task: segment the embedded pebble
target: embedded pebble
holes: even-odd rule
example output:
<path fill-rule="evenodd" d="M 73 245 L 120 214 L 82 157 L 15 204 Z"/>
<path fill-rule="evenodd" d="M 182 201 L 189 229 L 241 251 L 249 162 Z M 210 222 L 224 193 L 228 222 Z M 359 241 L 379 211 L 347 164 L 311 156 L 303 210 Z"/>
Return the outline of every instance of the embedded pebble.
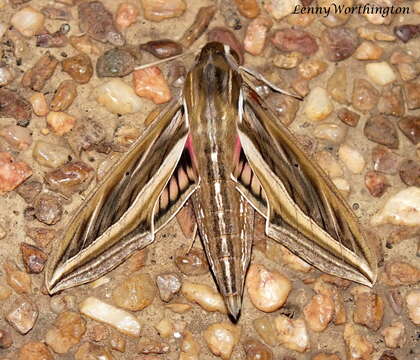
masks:
<path fill-rule="evenodd" d="M 60 145 L 54 144 L 40 140 L 35 143 L 33 149 L 32 156 L 40 165 L 52 168 L 55 168 L 60 166 L 67 162 L 71 159 L 72 154 L 71 150 L 66 147 Z"/>
<path fill-rule="evenodd" d="M 5 349 L 10 348 L 13 344 L 13 339 L 11 335 L 8 331 L 0 329 L 0 349 Z"/>
<path fill-rule="evenodd" d="M 259 341 L 255 339 L 251 338 L 249 338 L 243 343 L 243 347 L 246 355 L 246 360 L 272 360 L 273 358 L 273 354 L 270 348 Z"/>
<path fill-rule="evenodd" d="M 373 353 L 374 349 L 373 345 L 369 342 L 366 336 L 362 336 L 357 332 L 355 327 L 351 324 L 346 324 L 344 330 L 344 340 L 347 347 L 348 360 L 367 360 L 371 359 L 371 354 Z"/>
<path fill-rule="evenodd" d="M 0 129 L 0 136 L 4 138 L 13 148 L 23 151 L 29 148 L 32 143 L 32 132 L 27 128 L 22 127 L 17 125 L 10 125 Z"/>
<path fill-rule="evenodd" d="M 336 285 L 328 283 L 328 280 L 322 277 L 317 279 L 314 286 L 314 290 L 319 294 L 331 299 L 333 303 L 333 314 L 332 321 L 337 325 L 345 324 L 347 320 L 346 309 L 342 292 Z M 316 312 L 314 318 L 315 324 L 319 329 L 322 325 L 325 326 L 325 320 L 328 320 L 328 312 L 324 312 L 329 309 L 326 306 L 323 313 L 327 316 L 320 317 Z M 329 301 L 327 299 L 324 303 L 328 305 Z"/>
<path fill-rule="evenodd" d="M 218 291 L 209 286 L 204 284 L 196 283 L 189 281 L 184 281 L 182 285 L 181 292 L 185 297 L 188 300 L 197 304 L 207 311 L 212 312 L 218 311 L 222 313 L 227 313 L 226 307 L 224 301 L 222 297 Z"/>
<path fill-rule="evenodd" d="M 45 97 L 44 94 L 43 94 L 39 92 L 35 92 L 29 99 L 30 102 L 32 106 L 33 112 L 38 116 L 43 117 L 47 115 L 49 111 L 49 108 Z"/>
<path fill-rule="evenodd" d="M 124 114 L 139 112 L 144 104 L 142 102 L 136 94 L 133 88 L 120 79 L 119 78 L 115 78 L 99 86 L 94 90 L 93 94 L 97 102 L 105 107 L 109 111 L 116 114 Z"/>
<path fill-rule="evenodd" d="M 78 53 L 80 54 L 67 58 L 61 62 L 62 70 L 72 77 L 72 79 L 80 84 L 84 84 L 88 83 L 91 78 L 93 74 L 93 68 L 91 60 L 89 56 L 84 53 Z"/>
<path fill-rule="evenodd" d="M 333 105 L 328 95 L 326 90 L 320 87 L 316 87 L 311 90 L 305 101 L 304 110 L 307 117 L 313 121 L 318 121 L 323 120 L 331 114 L 334 109 Z"/>
<path fill-rule="evenodd" d="M 384 336 L 385 343 L 387 347 L 392 348 L 401 348 L 405 345 L 406 339 L 405 328 L 403 323 L 399 321 L 394 321 L 391 325 L 382 330 L 381 334 Z"/>
<path fill-rule="evenodd" d="M 194 21 L 189 28 L 186 29 L 183 35 L 179 41 L 185 48 L 189 48 L 207 29 L 217 10 L 217 8 L 214 4 L 206 7 L 200 7 L 200 8 L 195 17 Z M 225 13 L 222 11 L 223 15 Z"/>
<path fill-rule="evenodd" d="M 137 318 L 130 313 L 126 311 L 105 303 L 98 299 L 93 297 L 88 297 L 79 305 L 80 311 L 83 314 L 95 320 L 109 325 L 115 328 L 122 333 L 132 336 L 139 336 L 140 334 L 141 326 Z"/>
<path fill-rule="evenodd" d="M 44 32 L 36 36 L 36 46 L 44 48 L 61 48 L 67 46 L 69 41 L 66 34 L 69 30 L 68 26 L 63 25 L 59 30 L 53 33 Z"/>
<path fill-rule="evenodd" d="M 17 93 L 13 91 L 4 88 L 0 88 L 0 117 L 13 118 L 17 120 L 17 125 L 26 127 L 29 123 L 31 118 L 32 112 L 32 108 L 30 103 L 24 98 Z"/>
<path fill-rule="evenodd" d="M 303 58 L 302 54 L 299 52 L 294 51 L 289 53 L 283 54 L 278 54 L 274 56 L 273 60 L 273 64 L 277 67 L 284 69 L 291 69 L 296 67 L 300 62 Z"/>
<path fill-rule="evenodd" d="M 15 79 L 16 75 L 14 71 L 10 67 L 6 66 L 4 66 L 0 64 L 0 87 L 6 86 L 7 85 L 11 83 Z"/>
<path fill-rule="evenodd" d="M 100 50 L 98 47 L 90 37 L 86 34 L 85 35 L 77 36 L 73 35 L 69 37 L 69 41 L 72 46 L 77 50 L 83 53 L 94 55 L 98 55 L 100 54 Z"/>
<path fill-rule="evenodd" d="M 274 113 L 281 122 L 286 126 L 288 126 L 295 120 L 296 114 L 299 108 L 299 101 L 290 96 L 285 96 L 281 94 L 275 93 L 267 97 L 267 102 L 270 106 Z"/>
<path fill-rule="evenodd" d="M 353 174 L 360 174 L 363 170 L 365 166 L 365 161 L 362 154 L 356 149 L 349 146 L 343 143 L 338 150 L 338 154 L 339 158 Z"/>
<path fill-rule="evenodd" d="M 5 318 L 8 323 L 18 332 L 23 335 L 27 334 L 34 326 L 39 314 L 36 304 L 32 302 L 29 298 L 20 297 L 14 301 L 10 308 L 5 313 Z"/>
<path fill-rule="evenodd" d="M 201 249 L 193 248 L 186 253 L 186 248 L 181 248 L 176 256 L 174 261 L 176 266 L 183 274 L 192 276 L 201 275 L 208 273 L 209 269 L 206 257 L 204 253 Z"/>
<path fill-rule="evenodd" d="M 414 285 L 420 282 L 420 269 L 417 268 L 407 263 L 399 261 L 386 262 L 385 267 L 384 282 L 390 286 L 395 286 Z"/>
<path fill-rule="evenodd" d="M 164 306 L 173 312 L 181 314 L 186 312 L 190 310 L 192 307 L 191 305 L 182 303 L 171 303 Z"/>
<path fill-rule="evenodd" d="M 98 145 L 105 140 L 106 134 L 105 130 L 101 123 L 93 119 L 89 118 L 78 119 L 78 120 L 70 133 L 66 134 L 67 141 L 71 149 L 73 150 L 75 154 L 80 155 L 82 150 L 87 150 L 93 148 Z"/>
<path fill-rule="evenodd" d="M 121 77 L 125 76 L 129 74 L 134 70 L 135 64 L 135 60 L 133 55 L 128 51 L 124 49 L 118 48 L 114 48 L 109 50 L 104 53 L 97 59 L 96 68 L 96 73 L 99 78 L 106 77 Z"/>
<path fill-rule="evenodd" d="M 96 342 L 100 342 L 105 340 L 108 338 L 109 334 L 108 328 L 104 325 L 102 324 L 98 324 L 90 327 L 87 332 L 87 337 L 91 340 Z"/>
<path fill-rule="evenodd" d="M 52 348 L 55 353 L 64 354 L 68 352 L 72 346 L 79 344 L 83 335 L 86 333 L 86 322 L 78 313 L 67 311 L 58 315 L 54 322 L 53 326 L 46 332 L 45 338 L 46 343 Z"/>
<path fill-rule="evenodd" d="M 377 171 L 388 174 L 393 174 L 397 173 L 399 167 L 403 159 L 403 158 L 386 147 L 379 145 L 372 149 L 372 159 L 374 170 Z"/>
<path fill-rule="evenodd" d="M 389 84 L 396 80 L 396 76 L 393 70 L 390 65 L 386 62 L 379 62 L 377 63 L 370 63 L 366 65 L 366 71 L 369 78 L 376 84 L 382 86 Z"/>
<path fill-rule="evenodd" d="M 289 28 L 291 29 L 284 29 L 276 31 L 271 40 L 273 44 L 278 50 L 288 52 L 296 51 L 308 56 L 313 54 L 318 51 L 318 47 L 317 43 L 315 39 L 311 34 L 307 32 L 302 30 L 295 29 Z"/>
<path fill-rule="evenodd" d="M 257 309 L 267 312 L 272 312 L 278 310 L 285 303 L 292 288 L 290 280 L 283 275 L 276 271 L 271 271 L 259 264 L 251 264 L 247 275 L 246 284 L 249 296 L 252 302 Z"/>
<path fill-rule="evenodd" d="M 21 243 L 20 248 L 22 256 L 23 263 L 27 272 L 37 274 L 42 272 L 46 263 L 48 257 L 42 250 L 33 245 L 25 243 Z"/>
<path fill-rule="evenodd" d="M 388 147 L 392 149 L 398 149 L 399 145 L 399 141 L 397 129 L 393 122 L 386 117 L 382 115 L 377 115 L 369 118 L 366 122 L 364 128 L 364 135 L 370 140 L 374 142 Z"/>
<path fill-rule="evenodd" d="M 179 360 L 199 360 L 199 355 L 201 350 L 200 347 L 199 343 L 195 340 L 192 334 L 187 329 L 183 334 L 183 338 L 180 349 L 180 353 Z"/>
<path fill-rule="evenodd" d="M 76 118 L 64 112 L 60 112 L 50 111 L 46 119 L 49 130 L 50 129 L 59 136 L 61 136 L 67 133 L 72 130 L 76 121 Z"/>
<path fill-rule="evenodd" d="M 156 295 L 157 290 L 154 282 L 149 274 L 134 274 L 127 278 L 122 282 L 113 290 L 112 295 L 113 302 L 118 306 L 126 310 L 135 311 L 139 311 L 150 305 L 153 301 Z"/>
<path fill-rule="evenodd" d="M 333 354 L 320 353 L 316 355 L 311 359 L 313 360 L 340 360 L 340 359 L 337 355 Z"/>
<path fill-rule="evenodd" d="M 184 0 L 140 0 L 143 10 L 144 18 L 151 21 L 158 22 L 167 19 L 181 16 L 185 11 L 187 6 Z"/>
<path fill-rule="evenodd" d="M 6 285 L 0 284 L 0 301 L 3 301 L 8 299 L 12 294 L 12 290 L 7 286 Z"/>
<path fill-rule="evenodd" d="M 304 319 L 290 319 L 284 315 L 280 315 L 275 318 L 275 324 L 277 332 L 278 342 L 281 345 L 289 349 L 302 353 L 309 349 L 310 345 L 309 340 L 309 336 L 306 327 Z"/>
<path fill-rule="evenodd" d="M 332 62 L 336 62 L 344 60 L 350 57 L 355 51 L 358 45 L 358 38 L 354 31 L 348 28 L 342 27 L 336 27 L 334 28 L 329 28 L 324 30 L 321 35 L 321 45 L 324 53 L 327 59 Z"/>
<path fill-rule="evenodd" d="M 350 291 L 356 301 L 354 302 L 355 308 L 353 314 L 353 319 L 355 323 L 364 325 L 372 330 L 378 330 L 382 323 L 384 312 L 384 302 L 380 296 L 372 292 L 370 289 L 363 286 L 357 286 Z"/>
<path fill-rule="evenodd" d="M 255 56 L 262 54 L 266 43 L 267 34 L 273 24 L 272 20 L 266 16 L 261 16 L 251 21 L 247 28 L 245 37 L 244 42 L 244 50 L 251 54 Z"/>
<path fill-rule="evenodd" d="M 388 87 L 383 91 L 380 99 L 378 105 L 378 109 L 381 113 L 389 115 L 396 116 L 400 117 L 400 116 L 404 115 L 405 110 L 405 106 L 403 97 L 402 88 L 399 86 L 391 86 L 393 87 Z"/>
<path fill-rule="evenodd" d="M 413 144 L 417 145 L 420 141 L 420 117 L 410 116 L 408 116 L 403 118 L 398 121 L 398 125 L 400 129 L 403 133 Z"/>
<path fill-rule="evenodd" d="M 415 186 L 420 187 L 420 165 L 418 161 L 410 160 L 412 159 L 406 159 L 401 165 L 399 170 L 399 174 L 401 179 L 406 185 L 411 186 Z"/>
<path fill-rule="evenodd" d="M 49 245 L 49 243 L 57 237 L 57 233 L 56 230 L 48 228 L 42 227 L 27 227 L 25 230 L 27 236 L 31 238 L 37 245 L 44 249 Z"/>
<path fill-rule="evenodd" d="M 140 136 L 141 134 L 139 129 L 128 126 L 120 126 L 116 131 L 114 135 L 113 143 L 117 148 L 121 148 L 122 151 L 126 151 Z"/>
<path fill-rule="evenodd" d="M 55 296 L 51 297 L 50 303 L 50 307 L 53 312 L 57 314 L 63 313 L 63 312 L 67 311 L 71 311 L 76 309 L 76 297 L 72 295 L 57 295 L 59 296 Z"/>
<path fill-rule="evenodd" d="M 176 294 L 178 293 L 181 288 L 182 283 L 180 277 L 175 273 L 166 273 L 156 276 L 156 282 L 159 292 L 160 297 L 163 301 L 168 302 L 173 299 Z"/>
<path fill-rule="evenodd" d="M 336 27 L 344 24 L 350 19 L 351 14 L 344 11 L 340 12 L 330 11 L 328 15 L 324 14 L 320 19 L 323 24 L 329 27 Z M 318 0 L 318 6 L 325 8 L 331 8 L 335 6 L 345 8 L 353 6 L 353 0 Z M 307 6 L 306 3 L 305 5 L 302 0 L 302 5 Z"/>
<path fill-rule="evenodd" d="M 126 339 L 124 338 L 120 335 L 114 332 L 113 332 L 110 337 L 109 342 L 111 349 L 117 351 L 121 353 L 124 353 L 126 349 Z"/>
<path fill-rule="evenodd" d="M 383 48 L 370 41 L 363 41 L 356 50 L 354 54 L 354 57 L 359 60 L 376 60 L 380 59 L 383 54 L 384 50 Z"/>
<path fill-rule="evenodd" d="M 41 11 L 47 18 L 55 20 L 67 20 L 67 21 L 72 19 L 72 16 L 70 11 L 68 8 L 62 7 L 44 6 L 46 7 L 41 8 Z"/>
<path fill-rule="evenodd" d="M 253 19 L 257 17 L 260 13 L 260 9 L 258 4 L 256 0 L 234 0 L 239 12 L 244 16 L 250 19 Z"/>
<path fill-rule="evenodd" d="M 181 45 L 182 44 L 175 41 L 166 39 L 151 41 L 140 45 L 140 49 L 146 51 L 150 53 L 154 56 L 160 59 L 163 59 L 178 55 L 182 53 L 183 49 Z"/>
<path fill-rule="evenodd" d="M 0 226 L 0 240 L 4 239 L 7 235 L 8 233 L 6 229 L 1 225 Z M 1 299 L 1 295 L 0 297 Z"/>
<path fill-rule="evenodd" d="M 406 43 L 420 34 L 420 25 L 406 24 L 404 25 L 394 27 L 394 33 L 397 37 L 399 39 L 403 42 Z"/>
<path fill-rule="evenodd" d="M 314 159 L 316 162 L 327 175 L 331 178 L 335 178 L 343 176 L 343 170 L 341 166 L 337 160 L 330 152 L 326 151 L 320 151 L 314 154 Z"/>
<path fill-rule="evenodd" d="M 389 198 L 381 210 L 371 218 L 371 224 L 376 226 L 377 225 L 389 223 L 395 225 L 416 226 L 420 226 L 420 188 L 412 186 L 400 191 Z"/>
<path fill-rule="evenodd" d="M 35 216 L 39 221 L 44 223 L 48 225 L 53 225 L 59 222 L 63 214 L 63 207 L 61 203 L 57 197 L 53 195 L 46 193 L 42 193 L 35 199 L 34 206 Z"/>
<path fill-rule="evenodd" d="M 404 85 L 404 89 L 406 100 L 407 108 L 410 110 L 414 110 L 420 108 L 420 82 L 417 82 L 411 81 L 409 82 L 405 82 Z"/>
<path fill-rule="evenodd" d="M 420 290 L 412 290 L 407 294 L 406 298 L 406 302 L 408 310 L 408 314 L 411 321 L 416 325 L 420 325 Z"/>
<path fill-rule="evenodd" d="M 354 82 L 352 98 L 352 104 L 355 109 L 364 112 L 368 112 L 374 108 L 377 104 L 379 99 L 379 93 L 367 80 L 363 79 L 355 79 Z"/>
<path fill-rule="evenodd" d="M 387 179 L 383 174 L 374 171 L 370 171 L 365 174 L 365 185 L 369 192 L 373 197 L 381 197 L 385 192 L 390 185 Z"/>
<path fill-rule="evenodd" d="M 18 360 L 54 360 L 54 356 L 53 356 L 48 348 L 44 343 L 40 342 L 28 342 L 23 345 L 19 350 Z"/>
<path fill-rule="evenodd" d="M 309 92 L 309 81 L 304 79 L 298 78 L 296 78 L 291 85 L 292 85 L 292 87 L 296 92 L 296 93 L 302 97 L 305 97 Z"/>
<path fill-rule="evenodd" d="M 124 46 L 125 40 L 121 33 L 115 28 L 112 15 L 105 7 L 102 2 L 98 1 L 82 2 L 78 6 L 79 25 L 81 32 L 84 32 L 94 39 L 104 43 L 108 42 L 116 46 Z"/>
<path fill-rule="evenodd" d="M 326 62 L 316 59 L 308 59 L 310 60 L 306 60 L 299 64 L 298 69 L 298 73 L 303 79 L 310 80 L 325 72 L 328 66 Z"/>
<path fill-rule="evenodd" d="M 210 325 L 204 332 L 203 336 L 211 352 L 216 356 L 220 357 L 224 360 L 230 359 L 232 353 L 236 345 L 238 344 L 241 333 L 241 328 L 238 326 L 236 326 L 229 322 L 223 322 Z"/>
<path fill-rule="evenodd" d="M 397 63 L 397 65 L 396 66 L 399 72 L 400 76 L 403 81 L 407 81 L 414 80 L 420 73 L 420 69 L 416 64 L 406 63 Z"/>
<path fill-rule="evenodd" d="M 166 318 L 163 318 L 155 327 L 159 335 L 164 338 L 169 338 L 173 336 L 175 331 L 175 327 L 174 323 L 170 320 Z"/>
<path fill-rule="evenodd" d="M 140 97 L 144 97 L 152 101 L 156 104 L 161 104 L 169 101 L 172 97 L 170 89 L 166 80 L 163 75 L 161 71 L 157 66 L 153 66 L 145 69 L 135 70 L 133 73 L 133 84 L 135 93 Z"/>
<path fill-rule="evenodd" d="M 17 161 L 13 158 L 11 154 L 7 152 L 0 152 L 0 195 L 6 192 L 12 191 L 23 182 L 32 175 L 32 170 L 25 162 L 21 161 Z"/>
<path fill-rule="evenodd" d="M 316 332 L 320 332 L 324 331 L 327 327 L 329 323 L 333 318 L 334 312 L 334 303 L 332 298 L 327 295 L 319 294 L 312 297 L 311 301 L 304 307 L 303 312 L 306 321 L 310 329 Z"/>
<path fill-rule="evenodd" d="M 169 345 L 164 342 L 159 341 L 151 339 L 146 337 L 142 337 L 137 345 L 137 351 L 138 353 L 147 354 L 163 354 L 169 352 L 170 347 L 169 346 Z"/>
<path fill-rule="evenodd" d="M 290 268 L 296 271 L 307 273 L 311 270 L 311 266 L 306 262 L 291 252 L 286 247 L 272 241 L 268 241 L 266 245 L 265 255 L 267 258 L 280 264 L 285 264 Z M 265 232 L 264 228 L 265 222 L 263 224 L 262 232 Z"/>
<path fill-rule="evenodd" d="M 117 9 L 115 17 L 115 25 L 118 30 L 121 31 L 125 30 L 137 21 L 139 14 L 139 8 L 135 5 L 131 3 L 127 2 L 122 2 L 124 3 L 120 3 Z"/>
<path fill-rule="evenodd" d="M 343 67 L 338 67 L 328 80 L 327 85 L 327 90 L 332 99 L 342 104 L 348 104 L 347 87 L 347 70 Z"/>
<path fill-rule="evenodd" d="M 33 67 L 26 71 L 23 76 L 21 82 L 23 87 L 28 87 L 35 91 L 41 91 L 44 87 L 46 83 L 53 75 L 58 64 L 58 60 L 48 51 L 42 56 L 38 60 Z"/>
<path fill-rule="evenodd" d="M 27 6 L 14 13 L 10 21 L 11 25 L 19 31 L 19 33 L 26 37 L 30 37 L 35 35 L 42 31 L 44 27 L 45 17 L 42 13 L 30 6 Z"/>
<path fill-rule="evenodd" d="M 89 342 L 85 342 L 77 350 L 74 355 L 74 359 L 77 360 L 115 360 L 108 348 L 104 346 L 95 344 Z"/>
<path fill-rule="evenodd" d="M 71 80 L 63 80 L 58 87 L 50 104 L 50 109 L 55 112 L 60 112 L 66 110 L 74 101 L 77 96 L 77 85 L 75 81 Z"/>
<path fill-rule="evenodd" d="M 277 337 L 275 325 L 272 319 L 273 318 L 271 318 L 267 316 L 263 316 L 263 317 L 258 318 L 253 321 L 253 325 L 255 330 L 265 343 L 271 346 L 273 346 L 277 345 Z"/>
<path fill-rule="evenodd" d="M 332 181 L 337 188 L 344 197 L 347 198 L 351 190 L 350 185 L 346 179 L 342 178 L 336 178 L 332 179 Z"/>
<path fill-rule="evenodd" d="M 50 189 L 58 192 L 67 196 L 79 192 L 86 190 L 93 179 L 95 174 L 93 168 L 81 161 L 76 161 L 67 163 L 52 171 L 47 173 L 44 177 L 45 181 Z"/>
<path fill-rule="evenodd" d="M 352 127 L 356 127 L 360 119 L 360 115 L 346 108 L 341 108 L 336 111 L 337 116 L 341 121 L 347 125 Z"/>
<path fill-rule="evenodd" d="M 224 27 L 216 27 L 211 30 L 207 33 L 208 42 L 219 42 L 223 44 L 229 45 L 236 53 L 239 57 L 239 63 L 241 66 L 244 62 L 244 50 L 241 42 L 240 42 L 232 31 Z"/>
<path fill-rule="evenodd" d="M 295 9 L 295 7 L 300 5 L 298 0 L 287 0 L 283 1 L 273 0 L 269 0 L 265 2 L 265 8 L 267 12 L 277 20 L 279 20 L 283 18 L 292 13 Z"/>
<path fill-rule="evenodd" d="M 324 123 L 319 125 L 314 129 L 313 134 L 316 138 L 335 144 L 339 144 L 343 142 L 346 136 L 347 132 L 347 128 L 333 123 Z"/>

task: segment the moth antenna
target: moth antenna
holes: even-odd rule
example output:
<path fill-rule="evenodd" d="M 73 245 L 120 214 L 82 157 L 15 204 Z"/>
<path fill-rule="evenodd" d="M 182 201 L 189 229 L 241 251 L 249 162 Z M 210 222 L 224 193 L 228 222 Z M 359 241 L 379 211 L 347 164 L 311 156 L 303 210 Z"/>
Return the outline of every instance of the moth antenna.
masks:
<path fill-rule="evenodd" d="M 243 71 L 250 75 L 256 79 L 261 81 L 264 83 L 274 91 L 285 95 L 290 96 L 300 101 L 303 101 L 303 97 L 300 96 L 289 92 L 278 87 L 267 79 L 261 74 L 251 69 L 241 66 L 239 66 L 239 70 Z"/>
<path fill-rule="evenodd" d="M 153 62 L 152 63 L 144 64 L 134 68 L 134 70 L 139 70 L 144 69 L 149 67 L 158 65 L 164 63 L 172 61 L 178 58 L 180 58 L 191 54 L 194 52 L 189 51 L 178 55 L 177 55 L 164 59 Z"/>

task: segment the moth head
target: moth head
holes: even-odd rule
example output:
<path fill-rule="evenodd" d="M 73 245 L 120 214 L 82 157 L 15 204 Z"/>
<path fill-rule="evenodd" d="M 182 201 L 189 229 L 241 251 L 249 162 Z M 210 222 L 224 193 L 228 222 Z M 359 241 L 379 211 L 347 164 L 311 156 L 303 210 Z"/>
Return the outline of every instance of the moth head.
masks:
<path fill-rule="evenodd" d="M 227 62 L 234 67 L 238 67 L 239 61 L 240 58 L 235 50 L 227 44 L 219 42 L 210 42 L 205 45 L 202 49 L 198 57 L 198 62 L 206 63 L 210 60 L 214 61 L 215 59 L 219 58 Z"/>

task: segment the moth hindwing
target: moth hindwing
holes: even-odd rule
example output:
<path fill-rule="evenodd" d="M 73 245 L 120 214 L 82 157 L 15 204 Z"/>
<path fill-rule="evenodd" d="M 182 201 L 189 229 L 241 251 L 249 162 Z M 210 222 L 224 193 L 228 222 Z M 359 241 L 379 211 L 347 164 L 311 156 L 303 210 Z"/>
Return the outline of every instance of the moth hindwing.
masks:
<path fill-rule="evenodd" d="M 284 125 L 277 119 L 254 89 L 252 74 L 238 66 L 233 51 L 219 43 L 209 43 L 202 50 L 195 64 L 187 76 L 181 99 L 172 101 L 158 114 L 143 135 L 110 171 L 106 177 L 71 219 L 64 235 L 50 259 L 46 273 L 46 286 L 51 293 L 94 280 L 114 268 L 135 250 L 142 248 L 153 242 L 155 234 L 177 213 L 187 200 L 191 198 L 200 236 L 218 287 L 225 300 L 229 313 L 236 319 L 240 313 L 245 277 L 251 257 L 253 234 L 254 209 L 264 217 L 266 235 L 322 271 L 367 285 L 372 286 L 376 279 L 376 259 L 365 238 L 355 217 L 332 183 L 298 146 L 297 141 Z"/>

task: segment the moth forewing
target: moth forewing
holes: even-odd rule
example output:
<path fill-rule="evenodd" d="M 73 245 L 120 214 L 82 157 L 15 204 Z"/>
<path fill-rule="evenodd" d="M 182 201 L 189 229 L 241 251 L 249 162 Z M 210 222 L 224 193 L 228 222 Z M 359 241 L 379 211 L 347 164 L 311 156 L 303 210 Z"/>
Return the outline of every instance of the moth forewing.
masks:
<path fill-rule="evenodd" d="M 280 123 L 275 121 L 274 116 L 257 94 L 250 89 L 245 88 L 244 121 L 238 127 L 239 134 L 244 153 L 252 169 L 259 180 L 266 196 L 268 204 L 265 211 L 267 235 L 286 246 L 290 250 L 322 271 L 371 286 L 376 281 L 376 257 L 364 238 L 357 220 L 330 180 L 304 153 L 297 145 L 297 139 Z M 262 208 L 261 204 L 253 206 Z"/>
<path fill-rule="evenodd" d="M 81 206 L 69 223 L 64 235 L 50 259 L 45 273 L 47 290 L 51 293 L 94 280 L 113 269 L 134 251 L 148 245 L 153 241 L 155 229 L 154 225 L 155 217 L 153 211 L 161 193 L 175 170 L 184 148 L 188 132 L 185 126 L 181 112 L 181 105 L 176 101 L 168 105 L 165 111 L 160 113 L 145 133 L 120 160 L 111 169 L 108 174 L 95 190 Z M 187 197 L 194 188 L 188 184 L 188 188 L 184 189 L 183 196 Z M 183 201 L 172 204 L 179 207 L 183 205 Z M 166 219 L 157 219 L 164 224 Z"/>

